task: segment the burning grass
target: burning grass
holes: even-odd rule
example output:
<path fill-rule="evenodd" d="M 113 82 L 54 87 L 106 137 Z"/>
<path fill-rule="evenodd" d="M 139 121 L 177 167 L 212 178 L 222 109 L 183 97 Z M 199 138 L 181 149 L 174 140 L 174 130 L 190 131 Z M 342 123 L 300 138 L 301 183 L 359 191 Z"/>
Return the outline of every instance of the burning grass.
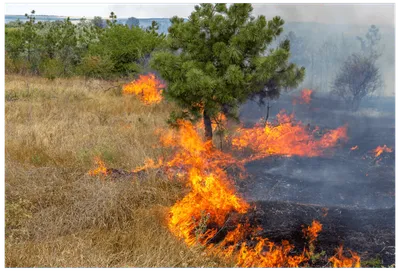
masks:
<path fill-rule="evenodd" d="M 262 124 L 252 128 L 244 128 L 238 129 L 237 134 L 233 136 L 232 142 L 233 146 L 239 149 L 249 148 L 255 152 L 255 156 L 259 158 L 271 155 L 284 155 L 289 156 L 293 155 L 311 157 L 320 156 L 330 151 L 341 142 L 345 142 L 348 138 L 346 125 L 333 130 L 324 131 L 323 135 L 317 126 L 312 132 L 307 125 L 303 125 L 300 121 L 295 121 L 293 114 L 288 114 L 283 111 L 278 114 L 276 123 L 272 123 L 268 122 L 263 128 Z"/>
<path fill-rule="evenodd" d="M 189 248 L 169 232 L 165 220 L 169 207 L 182 197 L 187 190 L 181 183 L 167 180 L 150 172 L 144 179 L 113 182 L 107 177 L 90 177 L 87 173 L 93 166 L 93 158 L 97 156 L 103 160 L 106 166 L 130 169 L 141 166 L 146 157 L 155 159 L 168 151 L 151 148 L 159 142 L 154 134 L 156 128 L 165 127 L 165 116 L 171 107 L 162 103 L 154 107 L 147 107 L 134 97 L 121 95 L 121 89 L 110 88 L 120 83 L 74 78 L 49 81 L 43 78 L 6 75 L 5 131 L 6 163 L 5 173 L 6 211 L 5 263 L 9 267 L 146 267 L 227 266 L 217 258 L 203 256 L 200 248 Z"/>
<path fill-rule="evenodd" d="M 235 147 L 250 149 L 257 154 L 249 157 L 237 157 L 217 149 L 209 142 L 204 142 L 194 126 L 186 121 L 179 122 L 179 130 L 166 129 L 165 112 L 171 109 L 165 102 L 150 108 L 135 98 L 121 95 L 120 91 L 110 92 L 106 82 L 77 79 L 58 79 L 50 84 L 44 79 L 32 78 L 22 79 L 16 76 L 7 76 L 6 91 L 12 98 L 6 104 L 6 266 L 81 267 L 85 266 L 118 267 L 175 267 L 198 266 L 284 267 L 307 266 L 315 255 L 316 240 L 323 227 L 317 220 L 304 227 L 304 237 L 307 241 L 302 251 L 293 251 L 294 247 L 290 240 L 273 241 L 259 234 L 262 228 L 244 221 L 235 223 L 235 228 L 225 229 L 232 215 L 242 216 L 254 208 L 238 194 L 233 181 L 226 168 L 235 167 L 243 174 L 245 162 L 271 155 L 291 155 L 320 156 L 346 138 L 346 126 L 318 134 L 285 114 L 279 115 L 277 124 L 238 130 L 231 141 Z M 111 180 L 108 167 L 124 168 L 133 173 L 147 171 L 146 177 L 123 180 Z M 332 264 L 347 266 L 349 259 L 339 252 L 331 258 Z M 90 170 L 93 157 L 97 157 L 95 170 Z M 356 265 L 358 255 L 351 254 L 352 265 Z M 150 169 L 159 169 L 163 174 L 157 174 Z M 162 137 L 159 143 L 155 131 Z"/>
<path fill-rule="evenodd" d="M 292 118 L 278 116 L 278 124 L 272 127 L 267 125 L 266 130 L 267 140 L 271 129 L 276 129 L 277 135 L 267 142 L 271 145 L 278 141 L 275 152 L 266 151 L 262 148 L 254 150 L 262 155 L 254 155 L 249 158 L 240 160 L 215 148 L 210 141 L 203 141 L 195 126 L 186 121 L 178 122 L 178 130 L 169 130 L 161 132 L 160 142 L 165 146 L 174 149 L 173 154 L 161 166 L 166 173 L 173 168 L 178 168 L 191 189 L 188 194 L 172 206 L 168 223 L 169 230 L 184 241 L 189 247 L 199 245 L 204 246 L 209 254 L 218 256 L 223 259 L 231 259 L 238 267 L 289 267 L 308 266 L 308 262 L 314 255 L 315 248 L 314 243 L 323 226 L 317 220 L 310 226 L 303 230 L 308 240 L 308 248 L 304 247 L 303 252 L 293 256 L 294 246 L 287 240 L 282 240 L 280 244 L 273 242 L 268 239 L 256 235 L 258 228 L 254 225 L 239 223 L 235 229 L 227 232 L 220 242 L 213 242 L 229 220 L 231 213 L 246 214 L 251 206 L 237 194 L 231 178 L 223 168 L 235 164 L 242 171 L 244 162 L 269 155 L 280 154 L 306 156 L 318 156 L 323 155 L 322 151 L 335 147 L 339 139 L 347 139 L 346 128 L 326 132 L 319 141 L 309 135 L 301 123 L 294 123 Z M 259 135 L 247 142 L 261 143 L 265 139 Z M 232 142 L 242 142 L 246 135 L 239 134 Z M 250 245 L 249 240 L 256 243 Z"/>
<path fill-rule="evenodd" d="M 161 103 L 162 99 L 162 92 L 165 85 L 161 83 L 161 82 L 154 74 L 150 73 L 147 75 L 140 75 L 138 79 L 135 80 L 130 83 L 123 86 L 123 94 L 133 94 L 137 95 L 142 102 L 148 105 Z"/>

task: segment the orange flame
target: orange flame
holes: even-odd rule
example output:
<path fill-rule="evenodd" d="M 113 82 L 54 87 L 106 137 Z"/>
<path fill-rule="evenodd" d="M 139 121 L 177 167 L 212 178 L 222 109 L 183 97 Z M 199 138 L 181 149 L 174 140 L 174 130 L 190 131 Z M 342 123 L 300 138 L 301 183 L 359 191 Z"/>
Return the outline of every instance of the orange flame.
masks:
<path fill-rule="evenodd" d="M 311 95 L 313 91 L 309 89 L 303 89 L 301 93 L 301 97 L 302 103 L 309 104 L 310 104 L 311 100 Z"/>
<path fill-rule="evenodd" d="M 238 128 L 237 135 L 232 138 L 232 145 L 239 149 L 249 148 L 255 151 L 258 157 L 263 157 L 271 155 L 303 156 L 310 157 L 320 156 L 324 154 L 324 151 L 335 147 L 340 140 L 347 141 L 347 126 L 343 126 L 336 129 L 327 131 L 319 140 L 313 135 L 318 132 L 318 128 L 312 132 L 308 131 L 307 126 L 304 126 L 300 121 L 296 123 L 294 120 L 294 115 L 288 115 L 282 112 L 277 115 L 277 125 L 273 125 L 268 122 L 264 128 L 260 125 L 253 128 Z"/>
<path fill-rule="evenodd" d="M 312 243 L 317 239 L 318 235 L 322 230 L 322 224 L 318 221 L 314 220 L 311 225 L 304 229 L 303 230 L 304 235 L 308 238 L 310 244 L 311 243 Z"/>
<path fill-rule="evenodd" d="M 107 174 L 107 169 L 104 162 L 98 157 L 95 157 L 95 163 L 97 166 L 97 168 L 89 171 L 88 174 L 91 176 L 96 176 L 100 174 L 103 174 L 105 177 Z"/>
<path fill-rule="evenodd" d="M 142 166 L 140 166 L 132 170 L 133 173 L 137 173 L 137 172 L 149 169 L 155 169 L 160 168 L 163 164 L 163 162 L 161 158 L 160 158 L 156 164 L 153 159 L 147 159 L 145 160 L 145 164 Z"/>
<path fill-rule="evenodd" d="M 167 130 L 161 134 L 160 143 L 175 150 L 170 158 L 165 161 L 159 160 L 158 165 L 152 160 L 147 160 L 144 166 L 136 169 L 134 171 L 150 168 L 162 167 L 166 171 L 173 168 L 177 168 L 180 177 L 184 177 L 190 189 L 189 193 L 171 207 L 168 222 L 168 227 L 173 234 L 183 239 L 188 246 L 200 244 L 206 247 L 208 252 L 221 257 L 233 259 L 239 267 L 296 267 L 308 260 L 314 251 L 313 244 L 323 226 L 317 221 L 313 221 L 312 225 L 305 229 L 304 233 L 309 240 L 310 251 L 305 250 L 299 255 L 292 255 L 293 245 L 284 239 L 280 245 L 270 241 L 266 238 L 254 237 L 254 232 L 249 225 L 239 224 L 233 231 L 228 231 L 219 243 L 215 244 L 212 241 L 220 232 L 230 219 L 232 213 L 245 214 L 251 206 L 236 193 L 234 185 L 225 170 L 226 167 L 234 165 L 244 172 L 244 163 L 258 156 L 239 160 L 228 154 L 214 148 L 211 141 L 203 141 L 196 129 L 200 126 L 193 125 L 188 121 L 179 120 L 177 130 Z M 250 147 L 264 156 L 274 154 L 314 156 L 321 155 L 321 149 L 334 147 L 340 139 L 347 140 L 346 127 L 342 127 L 327 132 L 318 140 L 308 133 L 301 123 L 293 124 L 293 118 L 284 114 L 280 114 L 278 127 L 274 127 L 269 123 L 266 128 L 241 129 L 233 142 L 235 146 Z M 245 240 L 253 240 L 252 245 Z"/>
<path fill-rule="evenodd" d="M 313 92 L 312 90 L 308 89 L 303 89 L 301 92 L 300 97 L 298 98 L 294 98 L 293 100 L 293 104 L 299 103 L 300 104 L 310 104 L 311 100 L 311 95 Z"/>
<path fill-rule="evenodd" d="M 247 245 L 246 238 L 251 236 L 251 230 L 249 225 L 238 225 L 235 230 L 229 231 L 219 244 L 214 244 L 210 241 L 229 220 L 229 216 L 233 213 L 245 214 L 249 208 L 249 204 L 236 194 L 234 187 L 223 167 L 230 165 L 238 165 L 243 171 L 243 163 L 234 158 L 230 154 L 224 153 L 213 147 L 210 141 L 204 142 L 194 126 L 189 121 L 178 121 L 179 127 L 177 131 L 171 130 L 162 133 L 161 142 L 164 146 L 175 148 L 176 151 L 171 158 L 164 163 L 166 168 L 176 167 L 187 173 L 186 178 L 191 190 L 186 196 L 171 207 L 168 225 L 171 232 L 191 246 L 199 243 L 207 247 L 209 252 L 224 258 L 233 258 L 239 267 L 294 267 L 307 260 L 308 256 L 304 252 L 300 255 L 290 255 L 293 247 L 288 241 L 282 241 L 281 245 L 271 242 L 266 238 L 258 237 L 254 239 L 257 243 L 253 246 Z M 315 239 L 322 226 L 319 222 L 314 221 L 309 230 L 311 236 Z M 146 164 L 154 165 L 153 161 Z"/>
<path fill-rule="evenodd" d="M 375 153 L 375 157 L 381 156 L 380 155 L 384 152 L 392 152 L 393 150 L 385 145 L 383 146 L 379 146 L 375 149 L 372 151 Z"/>
<path fill-rule="evenodd" d="M 357 150 L 359 148 L 357 144 L 356 146 L 351 147 L 350 150 L 351 151 Z"/>
<path fill-rule="evenodd" d="M 138 79 L 131 82 L 123 86 L 123 94 L 134 94 L 138 95 L 141 101 L 147 105 L 160 103 L 162 100 L 162 92 L 165 85 L 160 82 L 154 74 L 150 73 L 147 75 L 140 75 Z"/>
<path fill-rule="evenodd" d="M 212 128 L 214 132 L 217 129 L 215 128 L 223 127 L 225 126 L 227 122 L 227 118 L 226 117 L 223 113 L 219 113 L 216 117 L 212 119 Z M 199 121 L 195 127 L 199 130 L 203 130 L 204 129 L 204 125 L 203 121 Z"/>
<path fill-rule="evenodd" d="M 349 258 L 343 255 L 343 246 L 340 246 L 337 250 L 337 254 L 329 259 L 330 263 L 331 261 L 333 265 L 333 267 L 337 268 L 346 267 L 344 268 L 354 267 L 359 268 L 360 266 L 360 258 L 356 253 L 349 250 L 349 252 L 351 255 L 351 257 Z"/>

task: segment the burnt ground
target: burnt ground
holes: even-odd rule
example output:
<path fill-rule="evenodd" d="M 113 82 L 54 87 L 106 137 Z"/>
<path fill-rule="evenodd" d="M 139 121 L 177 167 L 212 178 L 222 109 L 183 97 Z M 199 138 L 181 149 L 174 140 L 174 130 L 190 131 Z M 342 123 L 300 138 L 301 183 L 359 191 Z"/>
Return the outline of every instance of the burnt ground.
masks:
<path fill-rule="evenodd" d="M 324 250 L 329 257 L 335 254 L 335 249 L 343 243 L 345 249 L 350 249 L 360 255 L 362 261 L 379 258 L 385 267 L 395 263 L 395 157 L 394 102 L 389 99 L 381 99 L 375 103 L 371 102 L 365 103 L 357 113 L 349 112 L 339 103 L 332 101 L 327 97 L 314 97 L 310 105 L 296 105 L 295 110 L 296 118 L 306 124 L 317 125 L 323 129 L 332 129 L 348 123 L 349 141 L 341 144 L 331 156 L 313 158 L 273 156 L 246 164 L 246 169 L 249 175 L 247 179 L 238 183 L 239 192 L 257 208 L 249 215 L 254 222 L 261 225 L 264 230 L 262 235 L 274 241 L 290 240 L 299 252 L 305 246 L 301 225 L 310 225 L 314 218 L 323 224 L 323 229 L 316 244 L 317 252 Z M 251 126 L 265 114 L 265 108 L 259 108 L 254 103 L 245 105 L 242 109 L 241 120 Z M 283 108 L 290 112 L 293 108 L 291 96 L 283 97 L 274 104 L 269 116 L 273 117 Z M 392 153 L 385 153 L 376 159 L 371 152 L 375 147 L 385 145 L 394 149 Z M 360 148 L 350 152 L 351 147 L 356 145 Z M 325 258 L 321 265 L 327 263 Z"/>

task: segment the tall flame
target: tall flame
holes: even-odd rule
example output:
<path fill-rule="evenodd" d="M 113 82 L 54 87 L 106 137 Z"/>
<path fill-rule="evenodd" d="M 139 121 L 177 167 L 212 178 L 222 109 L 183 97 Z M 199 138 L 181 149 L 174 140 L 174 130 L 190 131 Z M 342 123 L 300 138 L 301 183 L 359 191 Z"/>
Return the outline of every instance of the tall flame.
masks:
<path fill-rule="evenodd" d="M 249 129 L 241 128 L 237 131 L 231 143 L 237 148 L 251 148 L 256 154 L 248 158 L 238 159 L 229 154 L 216 149 L 210 141 L 204 141 L 197 130 L 199 126 L 183 120 L 178 121 L 178 129 L 162 131 L 160 141 L 162 145 L 173 149 L 172 155 L 168 159 L 155 161 L 148 158 L 144 165 L 133 170 L 134 173 L 146 169 L 161 168 L 167 173 L 173 172 L 174 176 L 178 175 L 185 180 L 190 190 L 184 197 L 173 205 L 170 209 L 168 221 L 168 227 L 173 234 L 182 239 L 189 246 L 200 244 L 207 248 L 207 252 L 228 259 L 233 259 L 238 267 L 297 267 L 309 260 L 315 249 L 314 243 L 322 228 L 322 224 L 314 220 L 311 225 L 303 230 L 305 235 L 308 239 L 308 249 L 304 248 L 303 252 L 297 255 L 292 254 L 294 246 L 287 239 L 275 244 L 267 238 L 259 237 L 257 232 L 262 229 L 252 227 L 248 224 L 238 223 L 235 229 L 229 231 L 224 229 L 233 214 L 245 214 L 250 208 L 250 204 L 238 195 L 233 182 L 226 171 L 226 167 L 235 166 L 244 173 L 244 163 L 262 157 L 275 154 L 284 155 L 315 156 L 323 155 L 325 150 L 335 147 L 340 140 L 347 140 L 347 126 L 325 132 L 320 138 L 316 138 L 317 129 L 311 131 L 300 122 L 294 122 L 294 116 L 280 112 L 276 126 L 269 123 L 264 127 L 258 126 Z M 97 159 L 98 169 L 92 171 L 88 174 L 94 175 L 100 172 L 106 175 L 107 170 L 103 162 Z M 332 262 L 343 260 L 343 256 L 338 253 L 337 257 L 331 257 Z M 221 240 L 217 244 L 216 239 Z M 219 118 L 224 121 L 223 117 Z"/>
<path fill-rule="evenodd" d="M 157 79 L 155 75 L 151 73 L 147 75 L 140 75 L 138 79 L 131 82 L 123 86 L 123 94 L 133 94 L 137 95 L 142 102 L 148 105 L 160 103 L 162 100 L 162 92 L 165 85 L 161 83 L 161 80 Z"/>
<path fill-rule="evenodd" d="M 237 165 L 243 170 L 243 160 L 240 162 L 229 154 L 216 150 L 210 141 L 204 142 L 194 126 L 189 121 L 178 121 L 179 128 L 177 131 L 171 130 L 162 133 L 161 141 L 164 146 L 175 148 L 175 152 L 169 160 L 164 163 L 166 168 L 176 167 L 187 173 L 186 178 L 191 191 L 186 196 L 171 207 L 168 227 L 177 237 L 181 238 L 190 246 L 201 244 L 207 248 L 208 252 L 226 258 L 231 258 L 236 261 L 237 266 L 244 267 L 295 267 L 309 259 L 309 254 L 291 255 L 294 246 L 285 240 L 280 244 L 276 244 L 266 238 L 256 237 L 251 237 L 254 230 L 248 225 L 238 224 L 234 230 L 228 231 L 219 243 L 215 244 L 211 241 L 227 223 L 232 213 L 245 214 L 251 206 L 237 194 L 232 183 L 224 168 L 230 165 Z M 307 230 L 312 244 L 323 226 L 315 220 Z M 245 240 L 252 240 L 257 242 L 252 246 Z"/>

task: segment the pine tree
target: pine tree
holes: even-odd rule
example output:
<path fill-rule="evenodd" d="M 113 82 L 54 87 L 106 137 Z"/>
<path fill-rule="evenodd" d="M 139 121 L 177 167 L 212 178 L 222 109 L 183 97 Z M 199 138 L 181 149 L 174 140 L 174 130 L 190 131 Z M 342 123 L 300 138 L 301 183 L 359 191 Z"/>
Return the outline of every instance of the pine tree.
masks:
<path fill-rule="evenodd" d="M 290 44 L 288 40 L 281 42 L 277 48 L 267 50 L 269 45 L 282 33 L 284 21 L 277 16 L 268 22 L 264 16 L 255 17 L 251 15 L 253 9 L 251 4 L 233 4 L 228 7 L 224 4 L 202 4 L 196 7 L 187 21 L 176 16 L 172 18 L 168 36 L 169 50 L 155 53 L 151 64 L 154 69 L 158 70 L 168 84 L 166 95 L 180 106 L 181 110 L 171 115 L 172 119 L 187 117 L 193 120 L 203 117 L 206 140 L 212 140 L 211 120 L 221 112 L 232 118 L 237 118 L 237 108 L 250 97 L 258 96 L 260 100 L 278 97 L 282 88 L 295 87 L 304 79 L 305 69 L 288 62 L 290 55 Z"/>

